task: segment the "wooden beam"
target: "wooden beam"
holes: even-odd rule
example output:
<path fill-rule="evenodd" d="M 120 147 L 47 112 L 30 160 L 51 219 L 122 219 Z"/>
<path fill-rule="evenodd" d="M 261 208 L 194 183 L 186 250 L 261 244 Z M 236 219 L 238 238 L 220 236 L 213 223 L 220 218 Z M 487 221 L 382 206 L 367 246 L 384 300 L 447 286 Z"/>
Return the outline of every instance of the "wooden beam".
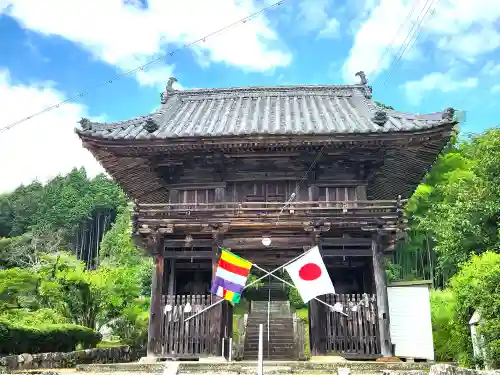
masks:
<path fill-rule="evenodd" d="M 175 260 L 176 259 L 212 259 L 214 255 L 212 251 L 172 251 L 170 252 L 166 252 L 164 256 L 166 260 L 167 259 Z"/>
<path fill-rule="evenodd" d="M 191 239 L 193 240 L 188 242 L 184 239 L 166 239 L 164 244 L 165 248 L 198 248 L 202 247 L 211 248 L 213 243 L 213 238 L 195 238 Z M 170 251 L 166 251 L 166 254 Z"/>
<path fill-rule="evenodd" d="M 392 344 L 390 335 L 389 316 L 388 298 L 386 277 L 383 265 L 383 254 L 380 250 L 379 239 L 379 235 L 374 235 L 372 242 L 372 255 L 374 279 L 376 292 L 377 312 L 380 341 L 381 353 L 383 357 L 390 357 L 393 355 L 392 350 Z"/>
<path fill-rule="evenodd" d="M 321 253 L 323 257 L 344 257 L 342 256 L 351 257 L 368 257 L 372 256 L 371 250 L 372 249 L 368 248 L 366 249 L 344 249 L 346 250 L 338 249 L 323 249 L 322 248 Z"/>
<path fill-rule="evenodd" d="M 340 238 L 342 237 L 323 237 L 320 239 L 322 247 L 329 246 L 351 246 L 366 247 L 371 250 L 372 238 L 364 238 L 346 237 Z"/>
<path fill-rule="evenodd" d="M 149 247 L 151 247 L 151 253 L 155 254 L 155 263 L 153 273 L 151 291 L 151 303 L 149 319 L 148 332 L 147 355 L 150 356 L 156 356 L 161 354 L 161 347 L 160 343 L 161 331 L 161 322 L 162 318 L 161 303 L 163 285 L 164 271 L 164 263 L 162 239 L 159 235 L 152 235 Z"/>
<path fill-rule="evenodd" d="M 259 237 L 231 238 L 224 238 L 222 247 L 240 250 L 249 249 L 271 250 L 276 249 L 288 249 L 297 248 L 301 249 L 310 243 L 310 238 L 305 236 L 301 237 L 291 236 L 286 237 L 284 236 L 277 237 L 270 235 L 271 240 L 271 244 L 265 247 L 262 243 L 262 237 L 258 236 Z"/>

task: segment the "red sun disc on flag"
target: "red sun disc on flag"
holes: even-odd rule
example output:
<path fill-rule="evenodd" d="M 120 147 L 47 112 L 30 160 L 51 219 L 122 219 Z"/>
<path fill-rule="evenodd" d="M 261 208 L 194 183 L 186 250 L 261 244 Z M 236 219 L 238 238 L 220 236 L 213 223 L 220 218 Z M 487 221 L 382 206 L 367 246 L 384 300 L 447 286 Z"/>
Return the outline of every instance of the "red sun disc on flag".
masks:
<path fill-rule="evenodd" d="M 322 272 L 321 268 L 316 264 L 312 263 L 308 263 L 304 265 L 299 269 L 299 277 L 303 280 L 308 281 L 312 281 L 317 279 L 321 276 Z"/>

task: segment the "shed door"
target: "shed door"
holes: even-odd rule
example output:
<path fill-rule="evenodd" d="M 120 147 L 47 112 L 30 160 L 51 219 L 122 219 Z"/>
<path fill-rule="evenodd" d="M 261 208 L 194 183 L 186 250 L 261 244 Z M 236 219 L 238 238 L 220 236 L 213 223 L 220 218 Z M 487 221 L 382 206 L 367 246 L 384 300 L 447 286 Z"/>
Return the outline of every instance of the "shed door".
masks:
<path fill-rule="evenodd" d="M 392 343 L 395 345 L 395 355 L 400 357 L 409 358 L 434 360 L 434 352 L 432 330 L 429 289 L 427 285 L 419 285 L 415 286 L 398 286 L 388 287 L 388 293 L 390 320 L 390 331 Z"/>

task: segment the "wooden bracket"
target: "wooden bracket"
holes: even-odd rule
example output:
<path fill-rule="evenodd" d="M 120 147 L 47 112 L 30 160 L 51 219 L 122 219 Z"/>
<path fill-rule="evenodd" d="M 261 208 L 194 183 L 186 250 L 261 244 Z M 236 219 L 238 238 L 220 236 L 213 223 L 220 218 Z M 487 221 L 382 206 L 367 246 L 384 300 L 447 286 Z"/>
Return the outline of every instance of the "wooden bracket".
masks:
<path fill-rule="evenodd" d="M 166 227 L 162 227 L 158 229 L 158 232 L 164 234 L 170 234 L 174 233 L 174 232 L 175 227 L 174 224 L 167 224 L 167 226 Z"/>

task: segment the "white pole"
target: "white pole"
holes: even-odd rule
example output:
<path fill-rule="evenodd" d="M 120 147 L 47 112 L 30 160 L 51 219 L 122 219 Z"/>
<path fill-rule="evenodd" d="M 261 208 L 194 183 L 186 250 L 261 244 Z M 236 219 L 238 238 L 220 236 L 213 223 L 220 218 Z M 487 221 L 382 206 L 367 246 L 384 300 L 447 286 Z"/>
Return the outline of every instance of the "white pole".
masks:
<path fill-rule="evenodd" d="M 233 340 L 231 336 L 229 339 L 229 348 L 228 359 L 230 363 L 232 360 L 232 340 Z"/>
<path fill-rule="evenodd" d="M 268 289 L 268 300 L 267 323 L 267 346 L 268 348 L 267 353 L 267 357 L 269 361 L 270 342 L 269 344 L 270 336 L 270 303 L 271 303 L 270 299 L 271 293 L 270 289 Z M 269 280 L 268 283 L 270 282 Z"/>
<path fill-rule="evenodd" d="M 288 262 L 270 272 L 266 271 L 254 264 L 251 265 L 263 271 L 267 274 L 263 276 L 244 286 L 243 290 L 244 290 L 257 283 L 263 279 L 269 276 L 274 276 L 276 279 L 275 273 L 289 264 L 301 258 L 316 248 L 314 247 L 294 258 Z M 225 300 L 221 299 L 211 305 L 183 320 L 186 322 L 199 315 L 221 303 Z M 277 278 L 280 280 L 282 279 Z"/>
<path fill-rule="evenodd" d="M 224 348 L 225 344 L 225 339 L 223 336 L 222 341 L 222 357 L 225 357 L 224 349 L 226 348 Z"/>
<path fill-rule="evenodd" d="M 334 307 L 316 297 L 313 299 L 323 304 L 331 309 L 345 316 L 348 316 L 348 314 L 344 313 L 345 312 L 335 310 Z M 297 289 L 294 285 L 285 280 L 275 275 L 268 274 L 271 275 L 271 276 L 289 286 L 295 289 Z M 266 270 L 262 268 L 255 264 L 253 264 L 254 267 L 264 272 L 268 272 Z"/>
<path fill-rule="evenodd" d="M 257 374 L 258 375 L 263 375 L 263 324 L 259 324 L 259 340 L 258 355 Z"/>

